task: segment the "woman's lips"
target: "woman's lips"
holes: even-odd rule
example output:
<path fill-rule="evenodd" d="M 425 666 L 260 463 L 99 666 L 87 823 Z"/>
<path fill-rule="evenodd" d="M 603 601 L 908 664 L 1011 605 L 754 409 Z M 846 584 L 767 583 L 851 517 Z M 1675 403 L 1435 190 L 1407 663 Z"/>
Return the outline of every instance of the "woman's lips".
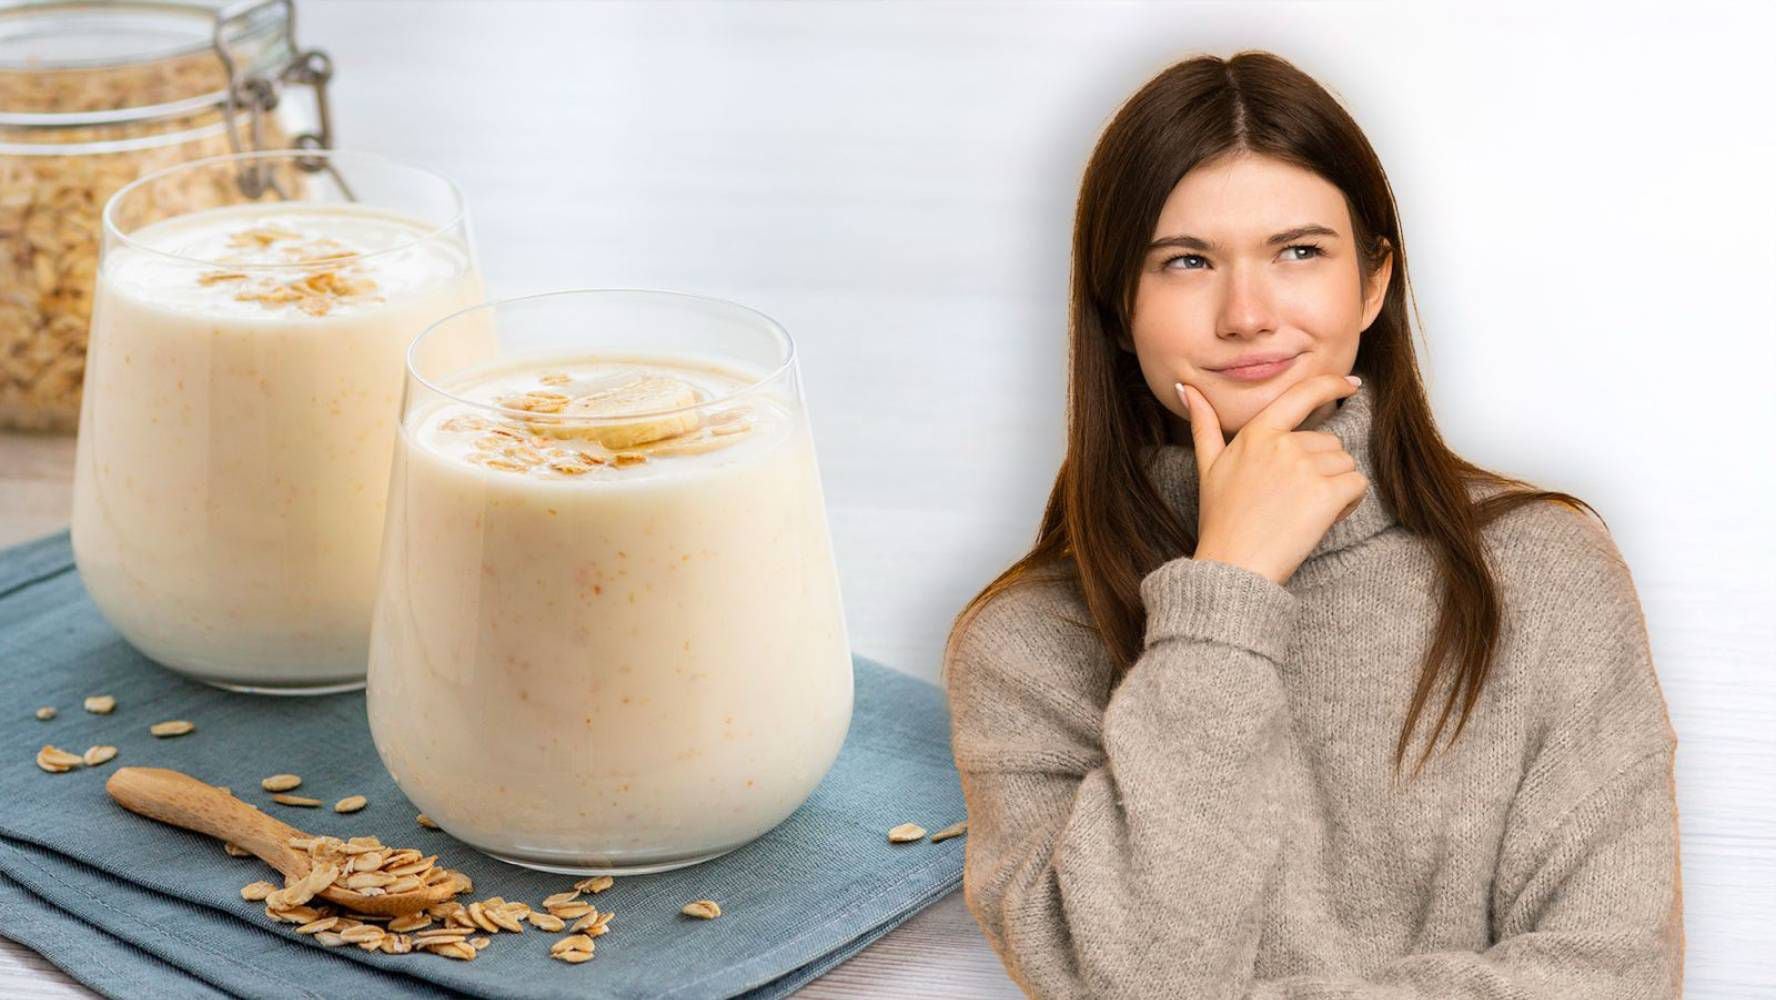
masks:
<path fill-rule="evenodd" d="M 1249 366 L 1216 370 L 1216 374 L 1236 381 L 1247 382 L 1263 381 L 1287 369 L 1299 355 L 1288 359 Z"/>

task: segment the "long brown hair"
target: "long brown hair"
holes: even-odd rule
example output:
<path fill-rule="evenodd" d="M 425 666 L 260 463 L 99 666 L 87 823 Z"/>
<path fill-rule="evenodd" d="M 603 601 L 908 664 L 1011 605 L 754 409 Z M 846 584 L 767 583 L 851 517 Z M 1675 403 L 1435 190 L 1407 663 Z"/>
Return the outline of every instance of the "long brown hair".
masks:
<path fill-rule="evenodd" d="M 1025 580 L 1059 578 L 1077 586 L 1098 632 L 1122 676 L 1142 651 L 1145 613 L 1139 590 L 1142 579 L 1165 561 L 1196 551 L 1195 525 L 1186 525 L 1161 498 L 1139 460 L 1144 447 L 1167 443 L 1167 409 L 1152 395 L 1127 344 L 1137 282 L 1153 228 L 1167 196 L 1189 169 L 1228 154 L 1253 153 L 1301 166 L 1340 188 L 1349 207 L 1364 288 L 1391 251 L 1394 269 L 1380 314 L 1360 338 L 1354 370 L 1375 388 L 1371 448 L 1375 477 L 1372 487 L 1407 532 L 1424 539 L 1434 553 L 1442 581 L 1440 618 L 1393 755 L 1396 776 L 1425 703 L 1453 658 L 1454 682 L 1413 777 L 1429 758 L 1459 697 L 1462 712 L 1450 744 L 1460 736 L 1487 680 L 1502 615 L 1495 581 L 1483 555 L 1479 529 L 1513 509 L 1545 499 L 1597 515 L 1589 503 L 1469 464 L 1446 447 L 1433 421 L 1412 346 L 1406 249 L 1384 168 L 1358 125 L 1328 92 L 1296 67 L 1272 53 L 1246 50 L 1226 59 L 1205 55 L 1170 66 L 1129 98 L 1102 132 L 1084 173 L 1074 223 L 1070 288 L 1070 344 L 1066 450 L 1032 548 L 972 599 L 955 618 L 950 644 L 987 601 Z M 1500 488 L 1484 497 L 1469 492 L 1475 486 Z"/>

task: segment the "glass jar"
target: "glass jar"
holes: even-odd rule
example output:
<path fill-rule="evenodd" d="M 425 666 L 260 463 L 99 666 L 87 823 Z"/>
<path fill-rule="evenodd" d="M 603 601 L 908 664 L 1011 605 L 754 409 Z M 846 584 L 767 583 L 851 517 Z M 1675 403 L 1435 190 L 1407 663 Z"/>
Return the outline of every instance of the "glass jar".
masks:
<path fill-rule="evenodd" d="M 330 146 L 324 86 L 332 71 L 326 55 L 295 46 L 291 0 L 257 0 L 224 8 L 188 0 L 53 0 L 0 9 L 0 428 L 72 431 L 79 412 L 93 281 L 100 245 L 99 212 L 112 193 L 142 175 L 180 162 L 247 149 Z M 321 131 L 292 137 L 290 103 L 278 100 L 285 82 L 315 86 Z"/>
<path fill-rule="evenodd" d="M 841 749 L 851 718 L 854 676 L 822 493 L 792 342 L 772 319 L 731 302 L 665 292 L 596 289 L 513 299 L 468 310 L 431 327 L 410 346 L 404 413 L 393 471 L 370 658 L 368 716 L 377 751 L 403 793 L 454 837 L 509 863 L 573 874 L 641 874 L 694 864 L 739 848 L 785 820 L 814 791 Z"/>
<path fill-rule="evenodd" d="M 100 613 L 137 649 L 170 669 L 228 689 L 271 693 L 325 693 L 363 685 L 390 466 L 400 413 L 406 346 L 428 325 L 484 299 L 463 200 L 454 184 L 435 173 L 365 153 L 328 150 L 229 155 L 182 164 L 137 180 L 114 195 L 106 209 L 73 481 L 72 546 L 81 580 Z"/>

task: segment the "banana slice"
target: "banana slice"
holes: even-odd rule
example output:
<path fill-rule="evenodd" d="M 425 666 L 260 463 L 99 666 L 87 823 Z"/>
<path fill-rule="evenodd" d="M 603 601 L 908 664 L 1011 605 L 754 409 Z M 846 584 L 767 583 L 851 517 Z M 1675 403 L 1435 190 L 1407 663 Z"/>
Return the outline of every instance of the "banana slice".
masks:
<path fill-rule="evenodd" d="M 717 436 L 710 433 L 707 428 L 694 433 L 681 435 L 643 446 L 642 450 L 652 456 L 684 456 L 700 454 L 726 447 L 735 442 L 736 438 Z"/>
<path fill-rule="evenodd" d="M 557 411 L 559 420 L 526 422 L 535 433 L 556 437 L 596 441 L 609 449 L 624 449 L 683 434 L 696 429 L 700 423 L 695 410 L 665 416 L 626 421 L 608 419 L 693 406 L 699 401 L 696 389 L 688 383 L 676 379 L 654 375 L 640 375 L 631 379 L 573 398 Z M 597 422 L 573 418 L 606 418 Z"/>

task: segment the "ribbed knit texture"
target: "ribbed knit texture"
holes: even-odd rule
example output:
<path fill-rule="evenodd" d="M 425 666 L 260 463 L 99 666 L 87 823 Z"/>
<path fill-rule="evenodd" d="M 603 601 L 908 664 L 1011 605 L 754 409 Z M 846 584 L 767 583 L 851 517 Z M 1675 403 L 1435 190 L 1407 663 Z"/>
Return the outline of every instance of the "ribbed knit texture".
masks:
<path fill-rule="evenodd" d="M 1433 633 L 1441 587 L 1429 547 L 1402 529 L 1371 487 L 1360 507 L 1330 530 L 1284 587 L 1237 565 L 1179 557 L 1153 570 L 1140 586 L 1147 615 L 1143 652 L 1118 685 L 1102 640 L 1074 623 L 1091 621 L 1074 586 L 1051 582 L 1023 585 L 990 603 L 957 640 L 944 666 L 955 753 L 970 817 L 965 860 L 965 901 L 1013 978 L 1032 996 L 1481 1000 L 1660 998 L 1681 996 L 1682 913 L 1673 765 L 1676 744 L 1630 573 L 1604 526 L 1588 515 L 1544 503 L 1516 511 L 1483 529 L 1487 555 L 1499 583 L 1505 618 L 1487 688 L 1459 741 L 1446 751 L 1459 705 L 1421 776 L 1407 781 L 1442 708 L 1448 682 L 1433 690 L 1396 782 L 1393 751 Z M 1143 455 L 1163 496 L 1194 525 L 1197 507 L 1194 453 L 1168 444 Z M 1324 422 L 1374 483 L 1369 444 L 1373 385 L 1365 384 Z"/>

